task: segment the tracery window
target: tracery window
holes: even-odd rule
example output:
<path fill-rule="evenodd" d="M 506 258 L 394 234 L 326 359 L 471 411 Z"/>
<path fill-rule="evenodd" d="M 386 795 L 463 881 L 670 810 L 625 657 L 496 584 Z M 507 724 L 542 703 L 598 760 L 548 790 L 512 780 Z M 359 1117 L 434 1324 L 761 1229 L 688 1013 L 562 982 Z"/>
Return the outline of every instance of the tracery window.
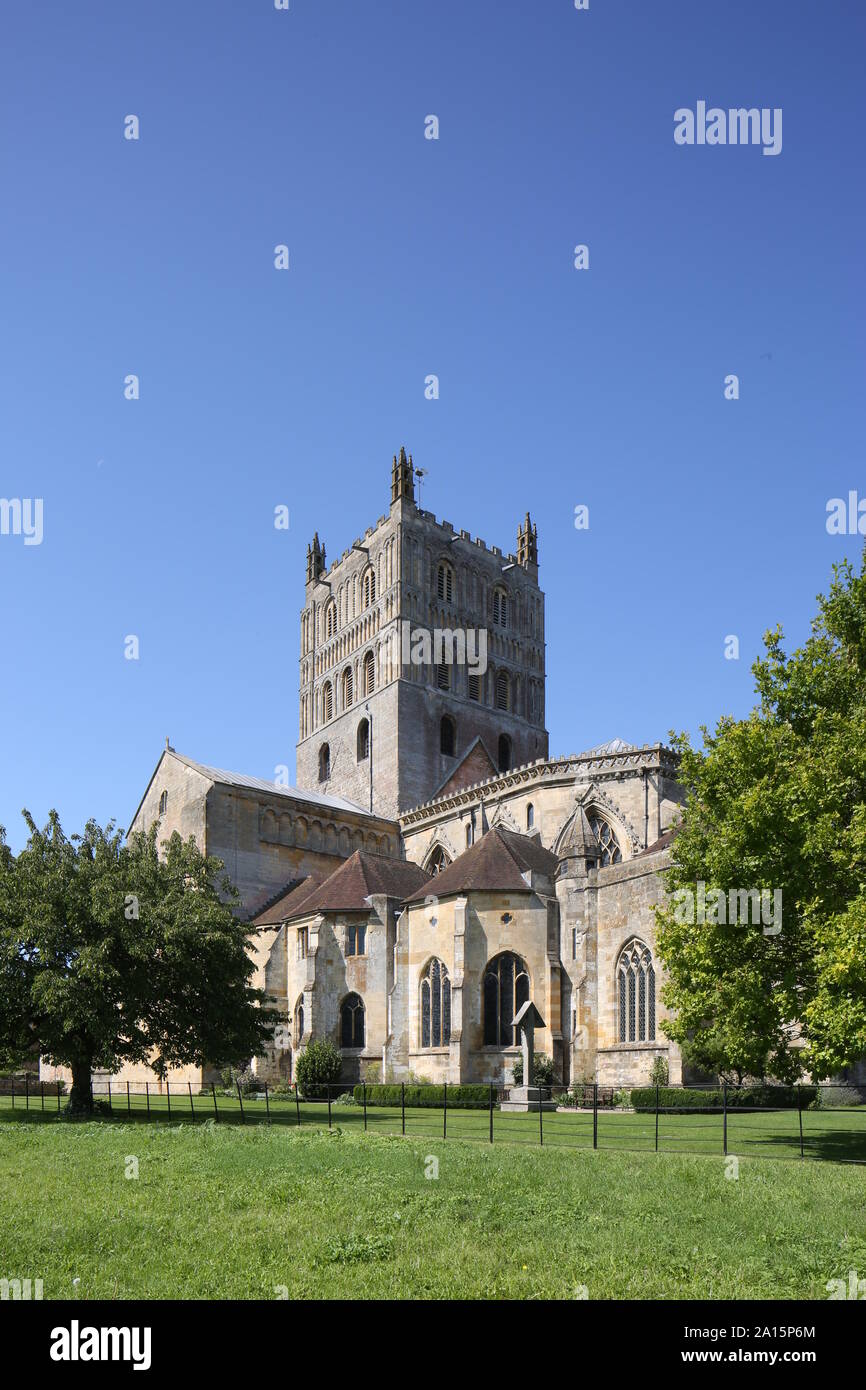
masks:
<path fill-rule="evenodd" d="M 599 816 L 593 815 L 588 818 L 590 825 L 599 845 L 601 867 L 621 862 L 622 855 L 616 835 L 608 822 Z"/>
<path fill-rule="evenodd" d="M 654 1041 L 656 1032 L 656 994 L 655 973 L 649 948 L 642 941 L 634 940 L 625 947 L 618 961 L 617 972 L 619 1026 L 619 1043 Z"/>
<path fill-rule="evenodd" d="M 345 1048 L 363 1048 L 365 1044 L 365 1011 L 363 1002 L 358 994 L 350 993 L 344 1000 L 341 1006 L 341 1046 Z"/>
<path fill-rule="evenodd" d="M 434 875 L 441 873 L 451 862 L 449 857 L 441 845 L 437 845 L 429 857 L 427 865 L 428 870 Z"/>
<path fill-rule="evenodd" d="M 485 970 L 483 987 L 484 1044 L 508 1048 L 517 1044 L 512 1018 L 529 998 L 529 976 L 525 961 L 514 953 L 505 952 L 491 960 Z"/>
<path fill-rule="evenodd" d="M 444 963 L 434 957 L 427 966 L 420 983 L 420 1044 L 422 1048 L 446 1046 L 450 1041 L 451 991 L 449 975 Z"/>

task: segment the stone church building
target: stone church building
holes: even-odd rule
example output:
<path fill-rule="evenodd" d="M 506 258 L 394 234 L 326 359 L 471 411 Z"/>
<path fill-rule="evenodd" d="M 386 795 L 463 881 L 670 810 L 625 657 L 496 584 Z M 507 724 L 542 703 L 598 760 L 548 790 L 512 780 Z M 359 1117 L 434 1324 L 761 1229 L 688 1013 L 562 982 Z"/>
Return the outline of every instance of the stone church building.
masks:
<path fill-rule="evenodd" d="M 508 1081 L 519 1050 L 511 1018 L 531 998 L 544 1020 L 534 1046 L 552 1057 L 560 1080 L 632 1084 L 647 1078 L 655 1057 L 667 1057 L 672 1082 L 682 1079 L 679 1052 L 663 1035 L 653 904 L 660 901 L 670 833 L 682 797 L 674 754 L 662 744 L 636 747 L 619 739 L 567 757 L 550 758 L 545 723 L 545 628 L 536 529 L 527 514 L 518 527 L 515 552 L 505 552 L 419 507 L 412 459 L 403 450 L 392 462 L 390 508 L 330 564 L 318 535 L 309 544 L 300 624 L 297 788 L 218 770 L 165 748 L 130 827 L 141 831 L 158 818 L 166 837 L 176 830 L 223 860 L 255 930 L 256 978 L 285 1018 L 269 1053 L 252 1064 L 267 1079 L 292 1076 L 296 1058 L 312 1039 L 331 1038 L 343 1052 L 345 1078 Z M 210 1074 L 185 1068 L 169 1079 L 208 1080 Z"/>

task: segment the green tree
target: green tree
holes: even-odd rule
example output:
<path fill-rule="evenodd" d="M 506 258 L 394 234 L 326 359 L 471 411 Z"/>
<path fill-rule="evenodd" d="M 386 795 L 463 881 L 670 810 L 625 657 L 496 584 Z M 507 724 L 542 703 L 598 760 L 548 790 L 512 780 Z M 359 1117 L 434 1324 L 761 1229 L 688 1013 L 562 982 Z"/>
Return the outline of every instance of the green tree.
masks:
<path fill-rule="evenodd" d="M 298 1056 L 295 1063 L 295 1078 L 302 1094 L 309 1099 L 326 1095 L 328 1085 L 336 1085 L 340 1080 L 342 1069 L 342 1055 L 330 1039 L 313 1040 Z"/>
<path fill-rule="evenodd" d="M 0 1065 L 14 1065 L 36 1048 L 51 1062 L 72 1068 L 71 1113 L 90 1110 L 90 1076 L 94 1067 L 114 1071 L 125 1062 L 148 1062 L 160 1076 L 171 1066 L 227 1063 L 260 1052 L 272 1030 L 277 1014 L 263 1007 L 264 995 L 249 986 L 254 967 L 247 950 L 250 929 L 232 912 L 238 898 L 218 859 L 203 856 L 193 839 L 183 842 L 177 832 L 157 850 L 157 826 L 124 842 L 122 831 L 90 821 L 82 834 L 67 838 L 54 811 L 41 831 L 25 810 L 29 836 L 26 847 L 13 859 L 0 827 Z"/>
<path fill-rule="evenodd" d="M 658 947 L 669 977 L 662 996 L 676 1014 L 663 1028 L 693 1063 L 724 1075 L 793 1079 L 809 1070 L 817 1079 L 835 1073 L 866 1053 L 866 550 L 858 574 L 848 562 L 835 567 L 829 594 L 818 598 L 818 612 L 805 645 L 787 657 L 779 628 L 765 635 L 765 654 L 753 664 L 759 703 L 747 719 L 721 718 L 713 734 L 702 728 L 704 748 L 695 750 L 684 735 L 676 738 L 687 795 L 680 832 L 673 840 L 668 899 L 658 911 Z M 713 889 L 726 895 L 725 919 L 730 919 L 730 890 L 782 890 L 780 931 L 764 922 L 723 920 Z M 685 895 L 705 883 L 709 920 L 688 922 Z"/>

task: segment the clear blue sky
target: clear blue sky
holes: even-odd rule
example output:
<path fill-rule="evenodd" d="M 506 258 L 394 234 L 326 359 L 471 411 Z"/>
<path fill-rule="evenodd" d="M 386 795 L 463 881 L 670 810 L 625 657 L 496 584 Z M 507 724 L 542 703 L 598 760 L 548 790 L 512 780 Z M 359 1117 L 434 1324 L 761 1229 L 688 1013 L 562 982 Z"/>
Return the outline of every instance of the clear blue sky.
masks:
<path fill-rule="evenodd" d="M 6 8 L 0 64 L 3 497 L 44 498 L 43 544 L 0 535 L 3 610 L 0 814 L 14 848 L 23 843 L 22 805 L 40 820 L 56 805 L 70 833 L 91 815 L 127 826 L 167 735 L 188 756 L 262 777 L 295 758 L 298 638 L 306 543 L 317 528 L 332 558 L 388 508 L 390 455 L 404 442 L 426 470 L 423 505 L 509 551 L 526 508 L 538 523 L 542 583 L 547 595 L 548 717 L 552 753 L 576 751 L 613 736 L 648 742 L 752 705 L 751 662 L 772 623 L 801 641 L 834 559 L 859 556 L 860 541 L 826 534 L 826 500 L 866 486 L 864 462 L 864 6 L 855 0 L 739 0 L 723 5 L 600 0 L 578 13 L 570 0 L 293 0 L 287 14 L 266 0 L 47 1 Z M 783 152 L 674 145 L 674 110 L 697 104 L 783 108 Z M 589 244 L 590 271 L 572 269 L 574 244 Z M 273 269 L 275 244 L 289 244 L 291 270 Z M 725 374 L 740 375 L 740 400 L 723 399 Z M 273 508 L 290 505 L 291 530 L 274 530 Z M 123 399 L 126 374 L 140 376 L 141 400 Z M 740 636 L 741 660 L 724 660 L 726 634 Z M 590 506 L 590 531 L 574 530 L 574 507 Z M 124 660 L 125 635 L 139 635 L 140 661 Z M 140 117 L 140 141 L 122 138 L 127 114 Z M 440 400 L 424 400 L 426 374 L 439 374 Z M 440 118 L 439 142 L 423 139 L 427 114 Z"/>

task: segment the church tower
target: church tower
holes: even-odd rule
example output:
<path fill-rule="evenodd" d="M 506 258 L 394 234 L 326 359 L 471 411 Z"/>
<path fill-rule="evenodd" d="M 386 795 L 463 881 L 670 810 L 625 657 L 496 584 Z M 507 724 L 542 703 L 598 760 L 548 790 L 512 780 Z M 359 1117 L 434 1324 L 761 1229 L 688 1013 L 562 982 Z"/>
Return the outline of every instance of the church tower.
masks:
<path fill-rule="evenodd" d="M 317 533 L 307 551 L 305 602 L 301 615 L 299 740 L 297 747 L 297 786 L 345 799 L 392 818 L 448 790 L 546 756 L 544 596 L 538 585 L 538 532 L 528 513 L 518 527 L 516 554 L 507 554 L 417 506 L 413 458 L 403 448 L 392 459 L 390 509 L 327 568 L 324 547 Z"/>

